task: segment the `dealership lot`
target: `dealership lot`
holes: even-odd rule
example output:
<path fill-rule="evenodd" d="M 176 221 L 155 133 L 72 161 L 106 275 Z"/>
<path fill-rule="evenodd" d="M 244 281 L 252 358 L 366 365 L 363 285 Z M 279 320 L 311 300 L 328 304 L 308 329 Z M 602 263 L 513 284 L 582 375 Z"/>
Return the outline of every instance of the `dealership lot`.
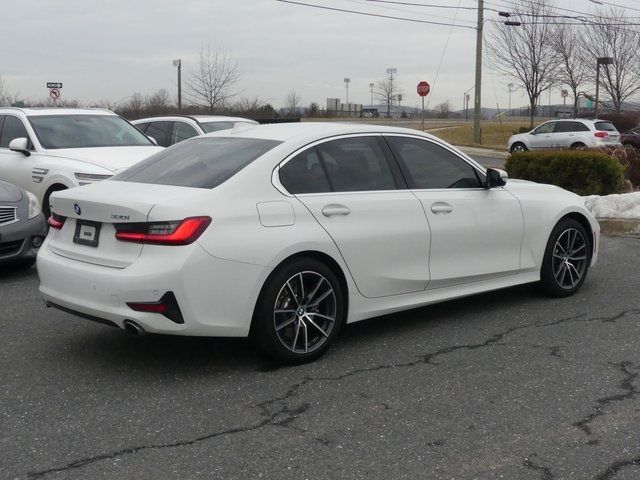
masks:
<path fill-rule="evenodd" d="M 245 341 L 149 336 L 139 338 L 44 307 L 38 295 L 36 269 L 0 273 L 0 308 L 2 312 L 2 425 L 0 475 L 4 478 L 175 478 L 179 471 L 182 478 L 549 478 L 637 478 L 640 462 L 640 421 L 638 397 L 640 362 L 637 341 L 640 335 L 640 302 L 637 295 L 640 254 L 638 239 L 604 238 L 599 262 L 580 292 L 565 300 L 542 299 L 527 286 L 469 298 L 349 326 L 328 355 L 311 365 L 281 368 L 259 356 Z"/>

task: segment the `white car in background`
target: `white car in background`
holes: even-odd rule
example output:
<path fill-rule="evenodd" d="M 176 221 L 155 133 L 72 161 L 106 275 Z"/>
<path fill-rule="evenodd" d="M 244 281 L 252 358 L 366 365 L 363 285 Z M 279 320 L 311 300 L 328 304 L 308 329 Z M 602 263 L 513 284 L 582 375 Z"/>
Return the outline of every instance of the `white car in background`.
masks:
<path fill-rule="evenodd" d="M 559 119 L 543 123 L 529 132 L 511 136 L 507 143 L 507 149 L 510 153 L 546 149 L 574 149 L 593 148 L 605 146 L 620 146 L 620 134 L 612 123 L 606 120 L 574 119 Z"/>
<path fill-rule="evenodd" d="M 535 281 L 548 295 L 567 296 L 577 292 L 598 255 L 599 227 L 579 196 L 554 186 L 507 179 L 504 172 L 484 168 L 451 146 L 430 135 L 411 130 L 382 126 L 307 123 L 269 125 L 195 137 L 166 149 L 112 179 L 52 196 L 51 230 L 37 258 L 41 292 L 47 305 L 130 331 L 203 336 L 253 336 L 267 353 L 290 363 L 315 359 L 329 346 L 343 324 L 463 296 Z"/>
<path fill-rule="evenodd" d="M 157 146 L 123 118 L 110 111 L 100 109 L 38 108 L 0 108 L 0 179 L 14 184 L 34 194 L 42 206 L 45 216 L 49 216 L 49 198 L 52 192 L 80 186 L 106 179 L 164 148 Z"/>
<path fill-rule="evenodd" d="M 258 122 L 250 119 L 239 117 L 208 115 L 171 115 L 167 116 L 149 117 L 135 120 L 131 122 L 137 128 L 148 136 L 153 138 L 160 146 L 167 147 L 192 137 L 220 131 L 233 129 L 237 125 L 258 125 Z"/>

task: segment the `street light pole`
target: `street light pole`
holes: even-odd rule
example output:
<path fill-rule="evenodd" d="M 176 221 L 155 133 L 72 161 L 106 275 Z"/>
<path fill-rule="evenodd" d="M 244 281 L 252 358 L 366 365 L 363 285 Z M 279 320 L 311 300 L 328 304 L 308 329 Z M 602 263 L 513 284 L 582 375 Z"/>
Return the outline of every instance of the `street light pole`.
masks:
<path fill-rule="evenodd" d="M 350 78 L 346 78 L 345 76 L 344 80 L 346 91 L 346 103 L 348 106 L 349 102 L 348 94 L 349 88 L 349 84 L 351 80 Z"/>
<path fill-rule="evenodd" d="M 511 111 L 511 95 L 513 90 L 514 84 L 512 83 L 510 83 L 506 86 L 508 87 L 509 99 L 509 106 L 508 110 Z"/>
<path fill-rule="evenodd" d="M 181 59 L 175 59 L 177 60 L 173 60 L 173 64 L 176 68 L 177 66 L 178 84 L 178 113 L 182 112 L 181 111 L 182 106 L 181 91 Z"/>
<path fill-rule="evenodd" d="M 482 69 L 482 42 L 483 38 L 484 10 L 484 0 L 478 0 L 477 25 L 476 52 L 475 85 L 474 114 L 474 136 L 473 134 L 474 143 L 479 144 L 481 141 L 481 129 L 480 125 L 482 112 L 481 111 L 481 91 Z"/>
<path fill-rule="evenodd" d="M 372 109 L 373 107 L 373 99 L 374 85 L 375 87 L 374 83 L 370 83 L 369 85 L 370 91 L 370 103 Z"/>

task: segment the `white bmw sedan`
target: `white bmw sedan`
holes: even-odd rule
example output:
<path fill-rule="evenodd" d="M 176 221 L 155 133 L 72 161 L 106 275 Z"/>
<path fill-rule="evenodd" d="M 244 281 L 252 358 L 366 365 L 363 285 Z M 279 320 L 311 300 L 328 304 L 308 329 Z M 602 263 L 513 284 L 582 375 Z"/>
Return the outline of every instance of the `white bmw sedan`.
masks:
<path fill-rule="evenodd" d="M 252 336 L 267 353 L 287 362 L 303 362 L 316 358 L 328 348 L 343 324 L 467 295 L 534 282 L 548 295 L 566 296 L 577 292 L 597 257 L 599 227 L 579 196 L 554 186 L 515 180 L 496 170 L 486 170 L 454 148 L 428 134 L 393 127 L 311 123 L 248 127 L 189 139 L 152 156 L 110 180 L 52 195 L 51 230 L 37 258 L 40 288 L 47 305 L 130 331 L 203 336 Z"/>

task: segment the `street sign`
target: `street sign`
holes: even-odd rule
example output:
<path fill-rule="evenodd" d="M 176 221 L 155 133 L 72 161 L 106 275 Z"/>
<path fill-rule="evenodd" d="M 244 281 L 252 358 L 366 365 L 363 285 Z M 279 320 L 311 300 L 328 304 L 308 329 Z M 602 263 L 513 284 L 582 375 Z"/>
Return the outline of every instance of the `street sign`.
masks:
<path fill-rule="evenodd" d="M 47 82 L 47 88 L 50 89 L 58 89 L 62 88 L 62 83 L 60 82 Z"/>
<path fill-rule="evenodd" d="M 568 90 L 564 89 L 562 90 L 561 91 L 561 95 L 563 98 L 567 98 L 569 94 Z"/>
<path fill-rule="evenodd" d="M 49 93 L 50 93 L 51 98 L 55 101 L 56 99 L 57 101 L 60 96 L 60 90 L 57 88 L 51 88 Z"/>
<path fill-rule="evenodd" d="M 425 81 L 421 81 L 417 86 L 417 93 L 422 97 L 428 95 L 430 91 L 430 87 L 429 83 Z"/>

